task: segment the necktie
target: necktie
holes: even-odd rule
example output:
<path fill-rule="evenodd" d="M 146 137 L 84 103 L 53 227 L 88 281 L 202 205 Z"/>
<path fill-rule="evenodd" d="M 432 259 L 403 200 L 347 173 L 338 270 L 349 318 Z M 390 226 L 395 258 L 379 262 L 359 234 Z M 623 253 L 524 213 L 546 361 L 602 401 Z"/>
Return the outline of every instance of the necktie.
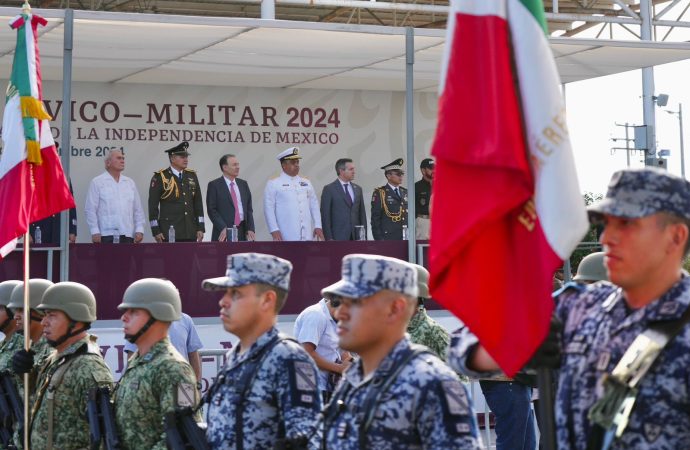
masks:
<path fill-rule="evenodd" d="M 400 194 L 398 189 L 397 186 L 394 190 L 397 197 L 400 198 Z"/>
<path fill-rule="evenodd" d="M 346 201 L 350 207 L 353 203 L 350 194 L 349 187 L 349 183 L 344 184 L 345 188 Z"/>
<path fill-rule="evenodd" d="M 237 196 L 234 189 L 235 183 L 231 181 L 230 186 L 230 193 L 235 213 L 234 216 L 234 224 L 235 226 L 239 226 L 240 222 L 240 216 Z"/>

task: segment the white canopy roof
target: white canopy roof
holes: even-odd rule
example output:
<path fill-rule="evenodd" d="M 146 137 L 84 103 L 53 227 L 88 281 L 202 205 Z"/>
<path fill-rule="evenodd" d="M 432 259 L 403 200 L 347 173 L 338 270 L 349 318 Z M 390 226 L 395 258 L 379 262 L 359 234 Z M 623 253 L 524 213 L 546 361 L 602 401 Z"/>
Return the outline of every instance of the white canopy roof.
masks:
<path fill-rule="evenodd" d="M 74 11 L 73 81 L 220 86 L 230 86 L 401 91 L 405 89 L 405 28 L 249 19 Z M 690 44 L 591 39 L 553 38 L 551 43 L 562 81 L 566 83 L 690 58 Z M 415 29 L 414 90 L 433 91 L 437 89 L 445 36 L 444 30 Z M 62 80 L 64 10 L 35 10 L 50 22 L 41 30 L 40 46 L 44 80 Z M 15 44 L 15 32 L 8 27 L 0 27 L 0 78 L 8 78 Z M 21 11 L 17 8 L 0 8 L 0 20 L 6 23 Z"/>

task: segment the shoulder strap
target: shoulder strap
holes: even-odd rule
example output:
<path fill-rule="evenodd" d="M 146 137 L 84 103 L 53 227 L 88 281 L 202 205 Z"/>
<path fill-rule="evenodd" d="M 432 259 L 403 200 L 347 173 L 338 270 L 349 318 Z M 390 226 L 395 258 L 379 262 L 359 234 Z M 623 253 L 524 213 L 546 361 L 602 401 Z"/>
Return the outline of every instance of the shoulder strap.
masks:
<path fill-rule="evenodd" d="M 366 443 L 367 433 L 375 416 L 378 405 L 382 397 L 387 391 L 407 364 L 415 358 L 423 354 L 432 354 L 429 350 L 424 347 L 416 345 L 411 345 L 398 360 L 397 363 L 388 370 L 376 375 L 374 378 L 362 405 L 362 409 L 365 415 L 363 419 L 360 423 L 358 437 L 360 449 L 367 448 Z"/>
<path fill-rule="evenodd" d="M 629 417 L 634 408 L 638 385 L 654 364 L 663 350 L 683 329 L 690 321 L 690 308 L 689 306 L 677 320 L 651 322 L 646 330 L 635 338 L 611 373 L 605 373 L 602 378 L 604 389 L 604 395 L 590 408 L 588 416 L 592 422 L 592 429 L 588 438 L 588 448 L 599 448 L 602 440 L 621 436 L 627 426 Z"/>
<path fill-rule="evenodd" d="M 78 357 L 89 354 L 89 345 L 85 344 L 73 353 L 62 357 L 62 361 L 45 382 L 42 388 L 34 405 L 34 410 L 32 414 L 32 421 L 35 416 L 44 396 L 47 403 L 47 421 L 48 425 L 47 436 L 47 443 L 46 450 L 53 450 L 54 407 L 54 392 L 62 381 L 67 371 Z"/>
<path fill-rule="evenodd" d="M 235 409 L 235 426 L 236 450 L 243 450 L 243 440 L 244 436 L 243 429 L 243 416 L 246 400 L 246 394 L 250 389 L 256 377 L 258 370 L 272 349 L 280 342 L 286 340 L 295 340 L 287 337 L 281 333 L 278 333 L 260 350 L 246 362 L 238 380 L 235 384 L 235 388 L 239 399 Z"/>

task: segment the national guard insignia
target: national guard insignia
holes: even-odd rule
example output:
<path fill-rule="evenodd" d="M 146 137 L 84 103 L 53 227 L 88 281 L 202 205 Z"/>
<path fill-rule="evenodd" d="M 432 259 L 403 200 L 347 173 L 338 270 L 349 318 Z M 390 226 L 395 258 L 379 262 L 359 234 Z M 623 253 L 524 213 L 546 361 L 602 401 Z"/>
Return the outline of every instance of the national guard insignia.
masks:
<path fill-rule="evenodd" d="M 648 442 L 654 442 L 658 438 L 661 433 L 661 426 L 656 424 L 648 423 L 644 423 L 644 435 Z"/>
<path fill-rule="evenodd" d="M 305 361 L 292 360 L 294 361 L 288 361 L 288 371 L 291 385 L 292 397 L 294 403 L 299 405 L 312 406 L 317 399 L 317 385 L 316 374 L 311 364 Z"/>
<path fill-rule="evenodd" d="M 452 380 L 442 382 L 442 386 L 446 404 L 448 411 L 451 415 L 466 415 L 469 410 L 469 402 L 466 394 L 460 383 Z"/>
<path fill-rule="evenodd" d="M 196 402 L 195 403 L 196 395 L 196 387 L 191 384 L 187 383 L 180 383 L 177 387 L 176 404 L 180 407 L 194 407 Z"/>

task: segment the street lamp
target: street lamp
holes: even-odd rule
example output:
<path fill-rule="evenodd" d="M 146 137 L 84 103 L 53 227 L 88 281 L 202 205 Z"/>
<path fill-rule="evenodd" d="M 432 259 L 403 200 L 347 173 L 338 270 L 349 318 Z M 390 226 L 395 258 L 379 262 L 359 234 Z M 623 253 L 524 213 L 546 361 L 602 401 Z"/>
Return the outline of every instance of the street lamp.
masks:
<path fill-rule="evenodd" d="M 678 107 L 678 111 L 664 110 L 668 113 L 673 115 L 677 115 L 679 121 L 680 143 L 681 170 L 681 175 L 685 180 L 685 173 L 684 150 L 684 142 L 683 129 L 682 108 L 682 104 L 679 103 Z"/>

